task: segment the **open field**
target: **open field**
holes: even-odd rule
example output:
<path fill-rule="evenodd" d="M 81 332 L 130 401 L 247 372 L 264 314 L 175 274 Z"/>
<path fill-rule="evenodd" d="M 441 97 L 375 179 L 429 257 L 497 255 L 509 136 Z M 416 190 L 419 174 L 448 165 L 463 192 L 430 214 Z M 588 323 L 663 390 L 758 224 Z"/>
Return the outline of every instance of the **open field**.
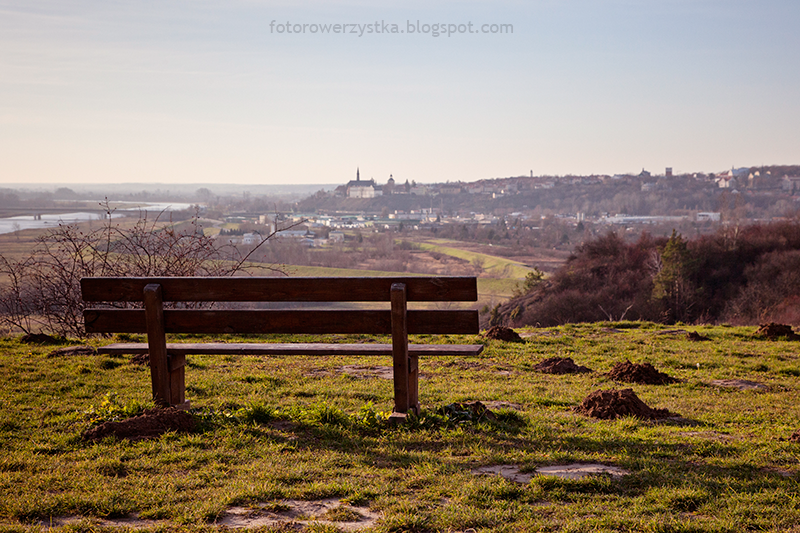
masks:
<path fill-rule="evenodd" d="M 498 278 L 514 278 L 523 279 L 531 269 L 522 263 L 508 259 L 482 253 L 467 250 L 461 247 L 457 247 L 457 242 L 438 239 L 425 242 L 417 243 L 420 248 L 424 250 L 433 251 L 453 256 L 470 262 L 478 266 L 490 276 Z"/>
<path fill-rule="evenodd" d="M 426 274 L 417 274 L 406 272 L 393 272 L 369 270 L 288 265 L 285 265 L 285 271 L 291 276 L 329 277 L 368 276 L 378 277 L 397 276 L 420 276 Z M 489 278 L 477 278 L 479 303 L 484 304 L 510 298 L 519 286 L 519 282 L 515 279 Z"/>
<path fill-rule="evenodd" d="M 344 531 L 362 525 L 375 532 L 602 531 L 719 532 L 800 530 L 800 444 L 788 439 L 800 426 L 797 404 L 800 342 L 754 338 L 755 327 L 685 327 L 708 337 L 708 342 L 690 342 L 684 330 L 643 323 L 605 323 L 523 331 L 524 343 L 448 337 L 425 338 L 426 342 L 486 342 L 485 353 L 472 359 L 430 358 L 420 361 L 422 416 L 403 427 L 389 427 L 384 420 L 392 400 L 392 385 L 380 368 L 392 363 L 382 359 L 272 358 L 197 356 L 188 360 L 186 393 L 201 427 L 190 434 L 170 432 L 152 440 L 86 442 L 81 433 L 103 421 L 130 416 L 148 406 L 149 373 L 122 356 L 47 356 L 54 347 L 25 346 L 15 338 L 0 338 L 0 450 L 0 531 L 40 530 L 101 531 L 128 526 L 157 531 L 183 530 L 212 531 L 231 525 L 263 525 L 262 531 L 296 531 L 285 521 L 267 525 L 267 518 L 291 516 L 308 531 Z M 668 409 L 674 416 L 658 421 L 636 419 L 598 420 L 572 410 L 595 389 L 630 388 L 650 407 Z M 666 385 L 634 385 L 612 381 L 607 374 L 615 362 L 647 362 L 681 381 Z M 538 467 L 590 463 L 621 469 L 619 474 L 570 479 L 533 474 Z M 594 372 L 563 375 L 544 374 L 533 368 L 536 363 L 553 356 L 568 357 Z M 475 400 L 483 402 L 497 414 L 495 420 L 477 419 L 450 404 Z M 748 380 L 750 390 L 719 385 L 716 380 Z M 373 338 L 332 336 L 325 341 L 372 342 Z M 516 476 L 488 475 L 490 466 Z"/>

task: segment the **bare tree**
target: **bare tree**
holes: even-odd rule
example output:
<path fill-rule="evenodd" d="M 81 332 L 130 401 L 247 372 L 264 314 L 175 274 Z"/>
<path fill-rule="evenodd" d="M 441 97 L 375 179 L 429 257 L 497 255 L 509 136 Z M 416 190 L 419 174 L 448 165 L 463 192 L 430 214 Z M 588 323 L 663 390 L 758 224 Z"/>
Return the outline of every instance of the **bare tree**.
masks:
<path fill-rule="evenodd" d="M 80 292 L 80 278 L 96 276 L 231 276 L 258 271 L 285 274 L 281 265 L 256 264 L 250 261 L 255 251 L 277 233 L 277 228 L 244 256 L 234 245 L 219 245 L 202 231 L 197 213 L 192 219 L 188 230 L 179 230 L 174 224 L 159 221 L 164 213 L 150 220 L 144 212 L 132 227 L 126 228 L 116 223 L 106 201 L 107 216 L 101 228 L 85 231 L 76 225 L 60 225 L 42 235 L 29 255 L 17 262 L 0 257 L 0 297 L 0 324 L 29 333 L 37 329 L 61 335 L 85 336 L 82 317 L 84 306 Z"/>

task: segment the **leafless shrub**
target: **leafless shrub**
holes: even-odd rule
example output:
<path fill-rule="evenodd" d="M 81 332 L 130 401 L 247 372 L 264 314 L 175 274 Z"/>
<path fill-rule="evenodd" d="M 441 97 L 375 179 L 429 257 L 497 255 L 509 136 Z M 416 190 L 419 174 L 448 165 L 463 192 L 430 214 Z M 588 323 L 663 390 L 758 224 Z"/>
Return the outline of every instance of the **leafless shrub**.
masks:
<path fill-rule="evenodd" d="M 116 223 L 106 202 L 107 216 L 101 228 L 85 231 L 76 225 L 60 225 L 39 237 L 30 254 L 19 261 L 12 261 L 0 255 L 0 323 L 7 328 L 21 330 L 27 333 L 37 330 L 47 331 L 62 336 L 84 336 L 83 315 L 84 306 L 80 290 L 80 279 L 84 277 L 105 276 L 135 277 L 140 276 L 230 276 L 246 273 L 256 269 L 282 273 L 281 268 L 275 265 L 254 264 L 249 261 L 261 245 L 256 246 L 245 253 L 230 245 L 220 246 L 202 231 L 197 213 L 183 229 L 159 220 L 162 215 L 149 219 L 145 212 L 132 227 L 126 228 Z M 262 243 L 273 237 L 273 233 L 266 236 Z"/>

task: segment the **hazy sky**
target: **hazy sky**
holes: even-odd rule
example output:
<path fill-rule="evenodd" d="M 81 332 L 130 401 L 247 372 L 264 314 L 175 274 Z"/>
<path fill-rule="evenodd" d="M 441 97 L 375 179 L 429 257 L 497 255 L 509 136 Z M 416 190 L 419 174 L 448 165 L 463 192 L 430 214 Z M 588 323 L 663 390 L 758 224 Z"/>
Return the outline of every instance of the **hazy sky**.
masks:
<path fill-rule="evenodd" d="M 718 171 L 735 166 L 800 163 L 800 8 L 798 0 L 578 0 L 393 2 L 385 1 L 135 0 L 0 0 L 0 183 L 150 182 L 175 183 L 340 183 L 353 178 L 357 166 L 363 178 L 440 182 L 533 174 L 582 174 L 651 171 Z M 355 33 L 323 33 L 322 24 L 360 24 Z M 433 36 L 433 25 L 454 25 L 455 34 Z M 512 25 L 513 32 L 500 32 L 501 25 Z"/>

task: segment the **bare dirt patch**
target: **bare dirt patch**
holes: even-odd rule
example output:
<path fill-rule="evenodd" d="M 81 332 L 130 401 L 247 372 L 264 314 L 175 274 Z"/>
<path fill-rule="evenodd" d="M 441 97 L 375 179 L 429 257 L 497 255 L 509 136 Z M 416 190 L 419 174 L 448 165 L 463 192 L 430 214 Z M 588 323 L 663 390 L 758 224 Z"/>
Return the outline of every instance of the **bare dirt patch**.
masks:
<path fill-rule="evenodd" d="M 800 340 L 800 336 L 793 331 L 791 326 L 782 324 L 772 323 L 761 325 L 754 335 L 765 338 L 769 340 Z"/>
<path fill-rule="evenodd" d="M 800 443 L 800 430 L 796 430 L 789 439 L 792 442 Z"/>
<path fill-rule="evenodd" d="M 502 376 L 510 376 L 515 372 L 509 367 L 498 365 L 493 365 L 493 366 L 478 362 L 461 360 L 455 360 L 453 361 L 428 363 L 433 367 L 446 368 L 453 368 L 464 371 L 473 371 L 486 372 Z"/>
<path fill-rule="evenodd" d="M 528 484 L 532 479 L 534 474 L 530 473 L 521 473 L 519 467 L 515 465 L 495 465 L 491 466 L 479 467 L 472 470 L 473 475 L 498 475 L 511 482 L 522 484 Z"/>
<path fill-rule="evenodd" d="M 337 374 L 341 374 L 360 379 L 364 379 L 375 378 L 389 380 L 393 380 L 393 368 L 390 366 L 375 366 L 353 365 L 344 365 L 342 366 L 327 369 L 323 368 L 314 369 L 307 372 L 306 375 L 310 377 L 325 377 Z"/>
<path fill-rule="evenodd" d="M 343 504 L 337 499 L 315 500 L 317 501 L 283 500 L 278 502 L 257 504 L 251 507 L 231 507 L 216 524 L 225 528 L 236 529 L 250 529 L 290 525 L 304 527 L 313 525 L 332 526 L 341 531 L 356 531 L 374 526 L 380 515 L 365 507 L 359 507 Z"/>
<path fill-rule="evenodd" d="M 65 341 L 63 339 L 45 334 L 37 333 L 33 333 L 27 334 L 20 337 L 19 341 L 26 344 L 47 345 L 59 344 Z"/>
<path fill-rule="evenodd" d="M 581 479 L 588 476 L 609 475 L 615 478 L 620 478 L 630 473 L 622 468 L 600 464 L 592 464 L 574 463 L 574 464 L 539 467 L 535 471 L 536 474 L 554 476 L 566 479 Z"/>
<path fill-rule="evenodd" d="M 145 352 L 145 353 L 136 354 L 132 355 L 129 361 L 132 365 L 149 365 L 149 353 Z"/>
<path fill-rule="evenodd" d="M 84 432 L 83 439 L 87 441 L 97 441 L 109 436 L 119 439 L 126 439 L 134 441 L 155 438 L 165 433 L 173 431 L 178 432 L 190 432 L 196 430 L 197 424 L 193 416 L 185 411 L 171 407 L 171 408 L 147 410 L 141 415 L 126 420 L 105 422 Z"/>
<path fill-rule="evenodd" d="M 574 464 L 545 466 L 536 468 L 533 472 L 527 473 L 520 472 L 520 468 L 515 465 L 496 465 L 476 468 L 471 472 L 475 475 L 498 475 L 509 481 L 521 484 L 528 484 L 536 475 L 553 476 L 565 479 L 580 479 L 591 476 L 608 475 L 617 478 L 630 474 L 622 468 L 600 464 L 586 463 L 572 463 Z"/>
<path fill-rule="evenodd" d="M 523 340 L 517 332 L 510 328 L 502 326 L 492 326 L 483 335 L 485 339 L 499 340 L 507 342 L 523 342 Z"/>
<path fill-rule="evenodd" d="M 670 330 L 663 330 L 656 332 L 656 335 L 674 335 L 685 334 L 689 333 L 685 330 L 681 329 L 672 329 Z"/>
<path fill-rule="evenodd" d="M 51 358 L 75 356 L 97 355 L 97 350 L 91 346 L 72 346 L 58 349 L 51 351 L 47 356 L 47 358 Z"/>
<path fill-rule="evenodd" d="M 440 413 L 455 421 L 473 421 L 496 420 L 496 416 L 486 405 L 479 401 L 472 402 L 458 402 L 449 404 L 439 409 Z"/>
<path fill-rule="evenodd" d="M 699 342 L 708 341 L 712 340 L 709 337 L 702 335 L 696 332 L 688 332 L 686 336 L 687 340 L 694 342 Z"/>
<path fill-rule="evenodd" d="M 556 374 L 588 373 L 593 371 L 590 368 L 578 365 L 570 358 L 552 357 L 553 358 L 548 358 L 533 366 L 533 369 L 543 373 Z"/>
<path fill-rule="evenodd" d="M 662 419 L 677 416 L 666 409 L 655 409 L 651 408 L 638 398 L 632 389 L 611 389 L 595 391 L 589 394 L 580 405 L 575 408 L 576 412 L 588 416 L 601 419 L 615 419 L 621 417 L 629 416 L 647 420 Z"/>
<path fill-rule="evenodd" d="M 718 387 L 727 388 L 732 388 L 744 391 L 745 390 L 754 390 L 765 391 L 770 388 L 766 385 L 753 381 L 737 379 L 726 379 L 722 380 L 713 380 L 711 384 Z"/>
<path fill-rule="evenodd" d="M 493 400 L 483 402 L 486 407 L 491 410 L 508 409 L 508 410 L 521 411 L 523 407 L 519 404 L 510 402 Z"/>
<path fill-rule="evenodd" d="M 629 360 L 615 365 L 608 374 L 610 378 L 616 381 L 641 384 L 658 385 L 673 383 L 680 381 L 658 370 L 649 363 L 631 363 Z"/>
<path fill-rule="evenodd" d="M 732 436 L 723 433 L 712 431 L 685 431 L 680 433 L 682 436 L 701 438 L 719 442 L 726 442 L 734 440 Z"/>
<path fill-rule="evenodd" d="M 157 530 L 166 523 L 161 521 L 140 518 L 135 514 L 124 517 L 116 518 L 104 518 L 73 516 L 61 516 L 48 518 L 47 521 L 43 521 L 35 522 L 33 525 L 45 528 L 45 531 L 50 531 L 52 528 L 63 527 L 67 530 L 82 531 L 95 531 L 103 529 L 116 529 L 122 531 L 149 529 L 153 529 Z"/>

